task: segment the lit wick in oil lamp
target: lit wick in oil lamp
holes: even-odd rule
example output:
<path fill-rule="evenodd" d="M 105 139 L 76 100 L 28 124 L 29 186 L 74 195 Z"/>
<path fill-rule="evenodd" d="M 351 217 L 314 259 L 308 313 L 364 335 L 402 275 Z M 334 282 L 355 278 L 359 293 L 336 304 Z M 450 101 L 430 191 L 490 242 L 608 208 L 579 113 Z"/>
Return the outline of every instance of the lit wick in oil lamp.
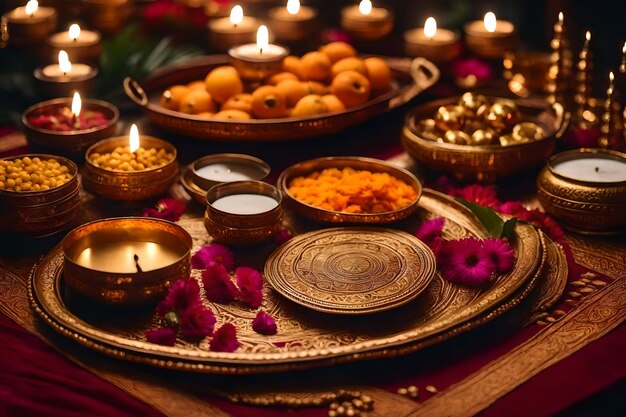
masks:
<path fill-rule="evenodd" d="M 102 197 L 114 200 L 135 201 L 155 197 L 164 193 L 178 177 L 178 164 L 176 160 L 176 149 L 169 143 L 155 137 L 147 136 L 140 136 L 136 125 L 132 124 L 129 135 L 106 139 L 96 143 L 87 150 L 85 156 L 86 162 L 83 174 L 83 186 L 89 191 Z"/>
<path fill-rule="evenodd" d="M 209 34 L 209 41 L 213 49 L 223 52 L 227 51 L 231 48 L 238 45 L 254 42 L 256 29 L 260 25 L 257 19 L 244 15 L 243 9 L 240 5 L 236 5 L 231 9 L 230 16 L 211 20 L 208 24 Z"/>
<path fill-rule="evenodd" d="M 392 12 L 386 8 L 378 7 L 374 7 L 370 0 L 361 0 L 359 5 L 347 6 L 341 10 L 341 25 L 350 35 L 356 39 L 366 41 L 376 41 L 386 36 L 392 31 L 394 24 L 394 17 Z"/>
<path fill-rule="evenodd" d="M 228 52 L 230 59 L 231 65 L 237 69 L 242 79 L 249 81 L 260 81 L 273 74 L 281 71 L 284 58 L 289 55 L 289 49 L 279 45 L 269 43 L 269 33 L 266 25 L 262 25 L 258 28 L 257 35 L 257 40 L 256 44 L 251 43 L 231 48 Z"/>
<path fill-rule="evenodd" d="M 299 42 L 308 39 L 313 35 L 317 28 L 317 18 L 318 14 L 317 10 L 311 7 L 301 6 L 299 0 L 288 0 L 286 7 L 278 7 L 270 9 L 268 14 L 270 19 L 269 24 L 273 32 L 278 40 L 286 42 Z"/>
<path fill-rule="evenodd" d="M 498 20 L 493 12 L 489 12 L 485 14 L 483 21 L 474 21 L 466 24 L 464 28 L 465 34 L 465 41 L 468 48 L 472 53 L 481 57 L 491 59 L 501 59 L 505 52 L 514 50 L 517 46 L 518 42 L 517 32 L 513 23 L 503 20 Z"/>
<path fill-rule="evenodd" d="M 446 29 L 438 28 L 436 20 L 430 16 L 425 22 L 424 27 L 415 29 L 405 32 L 404 38 L 405 42 L 405 48 L 408 55 L 413 57 L 420 56 L 440 64 L 447 63 L 451 61 L 461 53 L 460 35 L 456 32 Z"/>
<path fill-rule="evenodd" d="M 61 50 L 65 50 L 73 59 L 90 63 L 97 64 L 99 60 L 101 52 L 101 35 L 97 32 L 83 29 L 77 24 L 72 24 L 67 31 L 52 34 L 47 40 L 47 44 L 51 48 L 53 56 L 56 56 Z"/>
<path fill-rule="evenodd" d="M 35 70 L 34 75 L 38 82 L 43 93 L 48 97 L 71 96 L 74 91 L 80 91 L 87 92 L 92 89 L 94 79 L 98 73 L 97 69 L 88 65 L 80 63 L 73 64 L 70 60 L 66 51 L 62 50 L 58 54 L 58 64 L 52 64 Z"/>
<path fill-rule="evenodd" d="M 37 0 L 30 0 L 25 6 L 17 8 L 4 14 L 2 17 L 3 27 L 6 23 L 6 32 L 8 35 L 10 44 L 20 47 L 27 46 L 36 46 L 42 41 L 56 28 L 57 20 L 57 13 L 55 9 L 50 7 L 39 7 Z"/>

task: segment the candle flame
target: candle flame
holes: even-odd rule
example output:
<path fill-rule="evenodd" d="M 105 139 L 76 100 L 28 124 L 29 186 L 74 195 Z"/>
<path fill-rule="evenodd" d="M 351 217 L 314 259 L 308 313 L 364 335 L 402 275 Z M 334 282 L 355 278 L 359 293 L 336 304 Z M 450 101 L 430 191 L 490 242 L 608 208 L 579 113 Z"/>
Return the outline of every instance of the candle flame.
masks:
<path fill-rule="evenodd" d="M 236 5 L 231 9 L 230 16 L 230 20 L 233 25 L 236 26 L 242 22 L 243 20 L 244 15 L 242 6 L 238 5 Z"/>
<path fill-rule="evenodd" d="M 69 59 L 67 52 L 63 50 L 61 50 L 58 55 L 58 59 L 60 71 L 64 74 L 66 74 L 70 72 L 72 67 L 72 65 Z"/>
<path fill-rule="evenodd" d="M 139 133 L 136 124 L 132 124 L 130 129 L 129 138 L 129 144 L 130 152 L 133 153 L 139 148 Z"/>
<path fill-rule="evenodd" d="M 589 42 L 591 39 L 591 32 L 588 30 L 587 29 L 585 36 L 586 41 Z"/>
<path fill-rule="evenodd" d="M 609 74 L 609 80 L 611 84 L 614 82 L 614 74 L 612 70 Z"/>
<path fill-rule="evenodd" d="M 626 54 L 626 42 L 625 42 L 622 49 L 622 53 L 625 54 Z"/>
<path fill-rule="evenodd" d="M 288 0 L 286 7 L 289 14 L 292 15 L 297 15 L 300 9 L 300 4 L 299 0 Z"/>
<path fill-rule="evenodd" d="M 437 23 L 435 19 L 436 18 L 430 17 L 425 21 L 424 28 L 424 34 L 427 38 L 431 39 L 436 35 L 437 29 Z"/>
<path fill-rule="evenodd" d="M 563 12 L 559 12 L 558 17 L 558 23 L 561 24 L 564 22 L 564 16 Z"/>
<path fill-rule="evenodd" d="M 362 0 L 359 5 L 359 10 L 361 14 L 366 15 L 370 15 L 370 14 L 372 10 L 372 2 L 369 0 Z"/>
<path fill-rule="evenodd" d="M 29 0 L 25 7 L 25 13 L 29 16 L 33 16 L 34 14 L 38 9 L 38 1 L 36 0 Z"/>
<path fill-rule="evenodd" d="M 497 20 L 495 15 L 493 12 L 489 12 L 485 14 L 484 19 L 484 25 L 486 30 L 491 33 L 495 32 L 497 23 Z"/>
<path fill-rule="evenodd" d="M 267 27 L 264 25 L 262 25 L 258 28 L 257 33 L 257 46 L 259 50 L 261 54 L 265 48 L 266 50 L 269 44 L 269 33 Z"/>
<path fill-rule="evenodd" d="M 73 96 L 72 102 L 71 105 L 71 110 L 72 114 L 76 117 L 78 117 L 80 113 L 82 105 L 80 94 L 76 91 Z"/>
<path fill-rule="evenodd" d="M 80 36 L 81 30 L 80 26 L 77 24 L 73 24 L 69 26 L 68 33 L 69 37 L 72 41 L 76 41 L 76 39 Z"/>

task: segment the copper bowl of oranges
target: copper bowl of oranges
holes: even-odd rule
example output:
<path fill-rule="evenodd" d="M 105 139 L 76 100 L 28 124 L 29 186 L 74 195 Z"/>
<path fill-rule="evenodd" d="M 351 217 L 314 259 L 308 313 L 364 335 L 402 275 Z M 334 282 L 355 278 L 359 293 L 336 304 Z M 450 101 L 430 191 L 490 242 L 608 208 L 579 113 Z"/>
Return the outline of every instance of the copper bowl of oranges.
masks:
<path fill-rule="evenodd" d="M 0 159 L 0 231 L 35 237 L 41 237 L 53 234 L 63 229 L 75 218 L 80 202 L 80 191 L 77 166 L 70 160 L 62 157 L 44 154 L 28 154 Z"/>
<path fill-rule="evenodd" d="M 324 223 L 377 224 L 386 224 L 405 219 L 415 211 L 422 192 L 421 184 L 412 173 L 381 160 L 362 157 L 324 157 L 298 163 L 286 169 L 277 180 L 277 186 L 282 193 L 288 207 L 300 215 L 314 221 Z"/>
<path fill-rule="evenodd" d="M 430 102 L 416 108 L 407 115 L 402 135 L 402 143 L 407 152 L 423 167 L 448 174 L 465 181 L 492 182 L 501 177 L 506 177 L 543 164 L 554 152 L 557 138 L 561 137 L 568 125 L 569 115 L 558 102 L 550 106 L 543 101 L 523 100 L 512 100 L 465 93 L 462 97 L 444 99 Z"/>
<path fill-rule="evenodd" d="M 333 43 L 299 57 L 287 55 L 278 71 L 260 82 L 246 82 L 238 71 L 229 64 L 228 56 L 216 55 L 201 57 L 156 71 L 141 84 L 129 78 L 124 81 L 125 93 L 144 110 L 152 123 L 169 131 L 204 140 L 255 141 L 296 140 L 336 133 L 404 104 L 435 83 L 439 77 L 437 66 L 422 58 L 410 59 L 404 58 L 360 57 L 350 45 Z"/>

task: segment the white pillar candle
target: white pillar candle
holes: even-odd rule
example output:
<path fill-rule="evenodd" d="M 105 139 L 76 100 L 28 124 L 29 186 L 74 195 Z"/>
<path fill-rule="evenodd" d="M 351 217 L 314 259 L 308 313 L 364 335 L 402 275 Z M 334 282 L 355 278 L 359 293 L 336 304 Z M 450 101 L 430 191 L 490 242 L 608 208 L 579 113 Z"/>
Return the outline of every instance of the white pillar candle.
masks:
<path fill-rule="evenodd" d="M 274 198 L 259 194 L 235 194 L 216 199 L 211 205 L 214 208 L 226 213 L 241 215 L 248 215 L 264 213 L 269 211 L 277 207 L 278 203 Z"/>
<path fill-rule="evenodd" d="M 252 180 L 258 180 L 264 177 L 266 174 L 258 168 L 248 164 L 230 163 L 219 163 L 211 164 L 201 167 L 195 171 L 196 175 L 215 182 L 228 182 Z"/>

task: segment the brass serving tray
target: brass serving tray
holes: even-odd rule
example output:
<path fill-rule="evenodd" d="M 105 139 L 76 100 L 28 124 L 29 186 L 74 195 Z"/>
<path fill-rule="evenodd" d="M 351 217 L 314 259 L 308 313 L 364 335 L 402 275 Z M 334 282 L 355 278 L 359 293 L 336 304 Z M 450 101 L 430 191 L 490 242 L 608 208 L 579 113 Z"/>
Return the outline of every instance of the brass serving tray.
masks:
<path fill-rule="evenodd" d="M 172 85 L 188 83 L 195 80 L 204 79 L 210 70 L 220 65 L 228 65 L 228 57 L 224 55 L 212 55 L 190 59 L 184 63 L 170 66 L 157 70 L 146 79 L 140 83 L 128 78 L 124 82 L 124 89 L 129 98 L 145 111 L 150 121 L 161 128 L 190 137 L 207 140 L 250 141 L 265 141 L 296 140 L 327 135 L 339 132 L 361 123 L 370 118 L 390 111 L 406 103 L 428 88 L 435 84 L 439 78 L 439 70 L 434 64 L 423 58 L 384 58 L 391 67 L 395 80 L 392 90 L 370 100 L 365 104 L 339 112 L 303 118 L 258 119 L 246 120 L 212 120 L 168 110 L 159 105 L 159 98 L 163 91 Z"/>
<path fill-rule="evenodd" d="M 209 352 L 206 340 L 198 345 L 181 341 L 174 347 L 161 346 L 145 342 L 145 330 L 158 326 L 148 311 L 138 315 L 101 309 L 78 302 L 65 286 L 62 277 L 62 253 L 58 247 L 47 254 L 33 271 L 30 288 L 31 303 L 39 315 L 57 331 L 92 349 L 119 358 L 165 368 L 207 373 L 242 374 L 284 371 L 351 361 L 405 354 L 441 341 L 491 320 L 519 303 L 532 289 L 542 270 L 545 254 L 542 246 L 543 236 L 530 225 L 520 224 L 516 227 L 515 249 L 519 259 L 510 273 L 496 277 L 491 285 L 481 289 L 458 286 L 436 276 L 424 292 L 413 301 L 393 310 L 365 316 L 339 316 L 313 312 L 281 297 L 265 285 L 263 309 L 277 319 L 279 331 L 275 336 L 261 336 L 252 331 L 251 324 L 256 312 L 236 304 L 211 306 L 217 311 L 218 323 L 231 322 L 236 326 L 242 347 L 235 353 Z M 447 218 L 444 234 L 447 238 L 457 238 L 468 235 L 485 236 L 482 226 L 468 209 L 443 194 L 425 190 L 416 218 L 430 218 L 442 216 Z M 194 238 L 196 248 L 207 242 L 200 219 L 188 219 L 180 222 Z"/>

